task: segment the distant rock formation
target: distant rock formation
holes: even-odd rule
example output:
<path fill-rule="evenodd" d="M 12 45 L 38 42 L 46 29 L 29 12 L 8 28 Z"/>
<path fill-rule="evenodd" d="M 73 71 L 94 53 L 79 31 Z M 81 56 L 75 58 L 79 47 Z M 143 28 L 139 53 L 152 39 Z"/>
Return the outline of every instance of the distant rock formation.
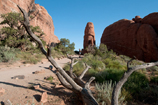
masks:
<path fill-rule="evenodd" d="M 42 38 L 47 42 L 45 43 L 49 43 L 49 41 L 52 42 L 58 43 L 59 41 L 58 37 L 54 35 L 54 28 L 53 21 L 51 17 L 48 13 L 46 9 L 38 4 L 35 4 L 34 1 L 35 0 L 0 0 L 0 14 L 2 14 L 10 12 L 20 12 L 18 8 L 17 9 L 17 5 L 19 5 L 24 9 L 27 11 L 28 11 L 29 7 L 34 5 L 36 6 L 36 11 L 38 11 L 38 13 L 34 19 L 32 20 L 31 20 L 30 24 L 34 26 L 38 26 L 42 29 L 45 34 L 46 35 Z M 2 21 L 1 17 L 0 19 L 0 23 Z M 0 28 L 2 27 L 1 25 Z"/>
<path fill-rule="evenodd" d="M 82 53 L 87 53 L 86 48 L 89 46 L 95 46 L 95 37 L 94 26 L 92 22 L 88 22 L 86 26 L 84 34 L 85 34 L 84 37 L 84 45 L 83 43 L 84 48 Z"/>
<path fill-rule="evenodd" d="M 140 16 L 137 16 L 131 20 L 123 19 L 116 22 L 106 27 L 102 35 L 101 39 L 101 43 L 103 43 L 107 45 L 108 49 L 111 49 L 119 54 L 127 55 L 127 56 L 131 57 L 135 56 L 137 59 L 142 60 L 146 62 L 157 61 L 158 59 L 158 12 L 156 12 L 148 15 L 143 18 L 140 18 Z"/>

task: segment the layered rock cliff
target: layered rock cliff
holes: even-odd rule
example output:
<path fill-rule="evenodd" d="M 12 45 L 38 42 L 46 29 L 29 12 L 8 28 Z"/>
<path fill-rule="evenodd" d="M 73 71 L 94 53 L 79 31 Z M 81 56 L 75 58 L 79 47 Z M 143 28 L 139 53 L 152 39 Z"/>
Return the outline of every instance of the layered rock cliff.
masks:
<path fill-rule="evenodd" d="M 85 28 L 84 35 L 84 42 L 83 46 L 84 48 L 82 53 L 86 53 L 87 52 L 86 49 L 88 46 L 94 46 L 95 44 L 95 37 L 94 26 L 92 22 L 88 22 Z"/>
<path fill-rule="evenodd" d="M 30 21 L 30 24 L 34 26 L 39 26 L 45 34 L 45 36 L 43 38 L 47 43 L 52 42 L 58 43 L 59 41 L 58 37 L 54 35 L 54 28 L 53 21 L 51 17 L 48 13 L 46 9 L 38 4 L 35 4 L 34 1 L 35 0 L 0 0 L 0 14 L 2 14 L 10 12 L 20 12 L 18 8 L 17 7 L 18 4 L 20 6 L 27 11 L 29 10 L 29 7 L 33 7 L 35 5 L 36 9 L 36 13 L 37 11 L 38 13 L 35 17 L 35 18 Z M 0 23 L 2 21 L 1 17 L 0 19 Z M 1 25 L 0 28 L 2 27 Z"/>
<path fill-rule="evenodd" d="M 131 57 L 135 56 L 137 59 L 142 60 L 147 62 L 156 61 L 158 60 L 158 13 L 156 12 L 157 13 L 152 13 L 148 15 L 143 18 L 140 18 L 140 16 L 137 16 L 131 20 L 123 19 L 116 22 L 106 27 L 102 35 L 101 42 L 107 45 L 108 49 L 112 49 L 113 50 L 119 54 L 127 55 L 127 56 Z"/>

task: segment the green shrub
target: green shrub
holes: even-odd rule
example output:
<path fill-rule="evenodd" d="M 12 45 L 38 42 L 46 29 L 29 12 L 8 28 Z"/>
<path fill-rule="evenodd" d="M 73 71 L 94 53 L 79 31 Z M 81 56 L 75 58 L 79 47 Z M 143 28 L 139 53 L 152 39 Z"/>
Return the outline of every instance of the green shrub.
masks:
<path fill-rule="evenodd" d="M 85 67 L 84 68 L 84 63 L 79 61 L 76 65 L 73 66 L 73 71 L 76 75 L 80 75 L 84 69 Z M 69 71 L 70 69 L 70 63 L 69 63 L 63 68 L 65 71 Z"/>
<path fill-rule="evenodd" d="M 158 83 L 158 77 L 157 76 L 155 77 L 156 76 L 151 76 L 150 78 L 150 82 L 153 83 Z"/>
<path fill-rule="evenodd" d="M 129 92 L 130 96 L 126 98 L 128 99 L 130 98 L 131 100 L 131 96 L 130 95 L 134 96 L 139 94 L 140 91 L 148 86 L 149 82 L 145 74 L 139 73 L 140 72 L 136 72 L 132 73 L 130 77 L 128 79 L 123 86 L 124 89 Z M 109 69 L 107 69 L 103 71 L 96 74 L 95 73 L 96 80 L 97 82 L 102 83 L 105 81 L 107 81 L 112 80 L 113 84 L 114 82 L 118 82 L 121 78 L 123 75 L 125 71 L 125 70 Z"/>
<path fill-rule="evenodd" d="M 4 47 L 5 46 L 0 46 L 0 52 L 1 50 L 0 55 L 0 62 L 11 62 L 11 63 L 16 61 L 17 60 L 19 59 L 17 58 L 16 55 L 19 51 L 18 49 L 12 48 L 6 46 Z"/>
<path fill-rule="evenodd" d="M 99 104 L 100 102 L 100 105 L 111 105 L 111 101 L 113 89 L 116 84 L 117 83 L 112 83 L 111 79 L 110 81 L 106 81 L 101 84 L 97 83 L 95 84 L 96 90 L 96 96 L 95 96 Z M 126 105 L 125 97 L 127 97 L 125 95 L 121 94 L 119 94 L 119 100 L 118 98 L 119 105 Z M 121 93 L 120 91 L 119 93 Z"/>
<path fill-rule="evenodd" d="M 133 72 L 135 73 L 132 73 L 130 77 L 129 77 L 127 81 L 124 85 L 124 88 L 130 92 L 130 94 L 136 95 L 139 94 L 139 93 L 142 89 L 147 87 L 149 83 L 149 81 L 146 76 L 147 75 L 137 72 Z"/>
<path fill-rule="evenodd" d="M 114 82 L 118 82 L 118 80 L 120 80 L 123 75 L 124 71 L 124 70 L 110 69 L 106 68 L 108 69 L 106 69 L 103 71 L 96 74 L 95 73 L 96 81 L 101 83 L 108 80 L 112 80 Z"/>
<path fill-rule="evenodd" d="M 43 57 L 44 59 L 44 55 L 42 54 L 41 53 L 39 50 L 36 50 L 32 51 L 28 51 L 22 52 L 17 54 L 18 58 L 21 58 L 19 59 L 23 61 L 23 63 L 27 63 L 36 64 L 36 63 L 41 61 L 42 59 Z"/>

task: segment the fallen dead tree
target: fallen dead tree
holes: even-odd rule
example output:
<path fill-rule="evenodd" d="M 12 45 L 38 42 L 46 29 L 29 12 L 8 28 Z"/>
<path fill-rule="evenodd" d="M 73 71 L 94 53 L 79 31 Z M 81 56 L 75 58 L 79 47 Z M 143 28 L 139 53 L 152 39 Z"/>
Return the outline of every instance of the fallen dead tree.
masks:
<path fill-rule="evenodd" d="M 83 77 L 86 72 L 89 68 L 89 66 L 87 66 L 87 67 L 82 74 L 78 77 L 72 73 L 72 67 L 76 64 L 72 61 L 74 61 L 74 58 L 68 56 L 68 58 L 72 60 L 70 71 L 70 75 L 69 75 L 59 66 L 51 55 L 51 46 L 52 48 L 51 44 L 48 44 L 47 48 L 49 49 L 47 51 L 45 50 L 41 40 L 32 32 L 30 26 L 29 17 L 30 13 L 31 13 L 36 10 L 34 9 L 32 10 L 27 13 L 26 11 L 19 6 L 18 7 L 22 13 L 24 17 L 23 25 L 25 28 L 28 34 L 37 42 L 39 47 L 42 52 L 47 58 L 52 65 L 56 68 L 56 74 L 59 80 L 64 87 L 72 91 L 77 94 L 82 101 L 84 105 L 98 105 L 98 104 L 94 97 L 93 96 L 89 87 L 90 87 L 90 83 L 96 78 L 92 77 L 91 77 L 87 83 L 84 83 L 82 80 Z"/>

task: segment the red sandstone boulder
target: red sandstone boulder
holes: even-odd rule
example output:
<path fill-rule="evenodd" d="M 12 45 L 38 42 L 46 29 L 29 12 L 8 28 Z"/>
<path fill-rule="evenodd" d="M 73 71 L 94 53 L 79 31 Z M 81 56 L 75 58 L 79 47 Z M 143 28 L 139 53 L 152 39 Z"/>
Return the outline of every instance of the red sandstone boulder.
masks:
<path fill-rule="evenodd" d="M 94 26 L 92 22 L 88 22 L 86 26 L 84 34 L 85 34 L 84 37 L 84 49 L 83 53 L 86 53 L 87 52 L 86 49 L 89 45 L 92 46 L 96 45 L 95 44 L 95 37 Z"/>
<path fill-rule="evenodd" d="M 101 42 L 107 45 L 108 49 L 111 49 L 119 54 L 127 55 L 127 56 L 131 57 L 135 56 L 137 59 L 142 60 L 147 62 L 156 61 L 158 60 L 158 13 L 152 13 L 143 18 L 143 19 L 138 16 L 131 20 L 123 19 L 116 22 L 106 27 L 102 35 Z"/>
<path fill-rule="evenodd" d="M 45 34 L 46 35 L 42 38 L 47 42 L 45 43 L 49 43 L 49 41 L 52 42 L 58 43 L 59 41 L 58 37 L 54 35 L 54 28 L 53 21 L 51 17 L 48 13 L 46 9 L 38 4 L 35 4 L 34 1 L 35 0 L 0 0 L 0 14 L 2 14 L 10 12 L 20 12 L 18 8 L 17 9 L 17 5 L 19 5 L 24 9 L 28 11 L 29 7 L 28 9 L 28 6 L 33 6 L 34 4 L 36 7 L 36 11 L 39 11 L 38 15 L 29 23 L 34 26 L 38 26 L 42 29 Z M 1 17 L 0 19 L 0 23 L 2 21 Z M 0 28 L 2 27 L 1 25 Z"/>

